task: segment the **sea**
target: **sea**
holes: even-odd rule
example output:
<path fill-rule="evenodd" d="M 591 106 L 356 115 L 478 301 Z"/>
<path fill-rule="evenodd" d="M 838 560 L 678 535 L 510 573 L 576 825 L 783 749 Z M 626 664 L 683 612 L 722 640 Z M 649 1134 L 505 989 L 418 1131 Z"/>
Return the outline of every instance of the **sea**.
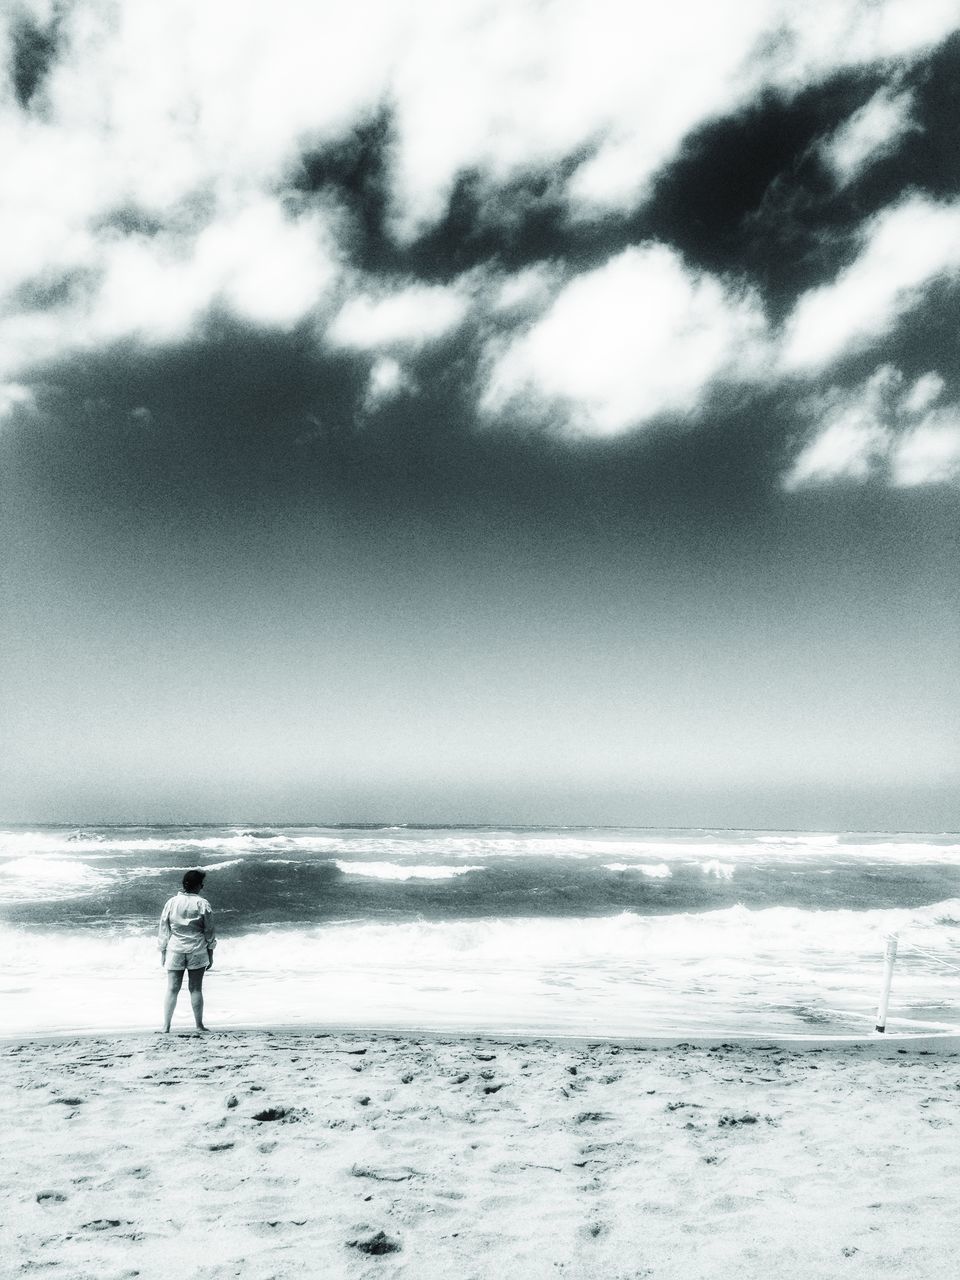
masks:
<path fill-rule="evenodd" d="M 857 1035 L 873 1033 L 888 936 L 898 936 L 887 1031 L 960 1031 L 960 835 L 649 829 L 239 825 L 235 826 L 8 827 L 0 832 L 0 1036 L 150 1029 L 159 1025 L 164 982 L 156 936 L 160 911 L 188 868 L 203 869 L 219 937 L 214 969 L 205 978 L 206 1017 L 210 1027 L 356 1027 L 624 1037 L 651 1035 Z M 175 1026 L 192 1025 L 186 992 L 182 993 Z"/>

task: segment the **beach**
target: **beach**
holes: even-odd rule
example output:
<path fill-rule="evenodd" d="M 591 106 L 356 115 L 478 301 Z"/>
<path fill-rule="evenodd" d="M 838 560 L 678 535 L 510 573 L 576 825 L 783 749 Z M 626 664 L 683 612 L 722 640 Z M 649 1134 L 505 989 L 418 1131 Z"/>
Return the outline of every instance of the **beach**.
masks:
<path fill-rule="evenodd" d="M 703 1277 L 941 1277 L 952 1273 L 960 1247 L 960 1062 L 955 1038 L 930 1051 L 917 1042 L 878 1038 L 853 1045 L 778 1042 L 648 1045 L 571 1039 L 313 1030 L 108 1035 L 9 1041 L 0 1056 L 4 1159 L 0 1164 L 3 1274 L 76 1280 L 171 1276 L 267 1280 L 297 1276 L 491 1279 L 498 1276 L 681 1280 Z"/>

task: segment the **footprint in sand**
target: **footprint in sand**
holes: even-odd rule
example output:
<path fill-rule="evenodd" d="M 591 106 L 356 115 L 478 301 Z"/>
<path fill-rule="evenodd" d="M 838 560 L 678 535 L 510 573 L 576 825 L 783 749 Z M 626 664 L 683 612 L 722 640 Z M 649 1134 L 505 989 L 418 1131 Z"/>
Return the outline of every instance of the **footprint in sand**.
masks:
<path fill-rule="evenodd" d="M 416 1170 L 410 1167 L 400 1166 L 393 1168 L 378 1167 L 354 1164 L 350 1171 L 353 1177 L 368 1178 L 377 1181 L 396 1183 L 413 1179 L 422 1175 Z"/>
<path fill-rule="evenodd" d="M 252 1119 L 260 1123 L 276 1122 L 289 1123 L 295 1123 L 301 1121 L 305 1114 L 302 1109 L 292 1108 L 287 1108 L 280 1106 L 267 1108 L 252 1115 Z"/>
<path fill-rule="evenodd" d="M 375 1256 L 398 1252 L 402 1247 L 400 1241 L 390 1237 L 382 1230 L 370 1233 L 365 1228 L 363 1233 L 346 1241 L 347 1247 L 354 1248 L 364 1253 Z"/>

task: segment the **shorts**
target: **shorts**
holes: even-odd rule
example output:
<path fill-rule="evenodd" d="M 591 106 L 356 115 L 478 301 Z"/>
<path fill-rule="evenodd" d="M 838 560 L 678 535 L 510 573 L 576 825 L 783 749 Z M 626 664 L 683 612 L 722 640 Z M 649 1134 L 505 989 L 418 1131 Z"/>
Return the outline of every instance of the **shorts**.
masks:
<path fill-rule="evenodd" d="M 164 967 L 168 971 L 176 971 L 204 969 L 208 967 L 208 960 L 206 948 L 202 950 L 192 950 L 188 952 L 178 948 L 168 947 Z"/>

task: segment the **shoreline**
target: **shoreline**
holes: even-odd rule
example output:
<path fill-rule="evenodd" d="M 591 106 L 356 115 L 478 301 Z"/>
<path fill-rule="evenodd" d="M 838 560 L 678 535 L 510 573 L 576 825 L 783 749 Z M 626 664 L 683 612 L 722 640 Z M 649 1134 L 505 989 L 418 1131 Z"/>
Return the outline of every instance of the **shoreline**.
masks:
<path fill-rule="evenodd" d="M 631 1036 L 571 1033 L 555 1030 L 510 1028 L 486 1029 L 339 1022 L 335 1024 L 309 1023 L 213 1027 L 203 1034 L 188 1026 L 173 1027 L 167 1038 L 238 1040 L 248 1037 L 299 1036 L 306 1040 L 340 1036 L 352 1036 L 449 1044 L 472 1041 L 494 1044 L 548 1045 L 577 1048 L 608 1047 L 646 1051 L 673 1049 L 713 1050 L 722 1049 L 808 1052 L 829 1050 L 870 1049 L 872 1057 L 900 1051 L 951 1055 L 960 1053 L 960 1031 L 931 1033 L 891 1032 L 854 1035 L 781 1034 L 765 1035 L 732 1032 L 702 1033 L 654 1033 Z M 29 1033 L 0 1033 L 0 1048 L 23 1045 L 58 1045 L 107 1040 L 149 1040 L 162 1035 L 158 1028 L 106 1028 L 94 1030 Z"/>

